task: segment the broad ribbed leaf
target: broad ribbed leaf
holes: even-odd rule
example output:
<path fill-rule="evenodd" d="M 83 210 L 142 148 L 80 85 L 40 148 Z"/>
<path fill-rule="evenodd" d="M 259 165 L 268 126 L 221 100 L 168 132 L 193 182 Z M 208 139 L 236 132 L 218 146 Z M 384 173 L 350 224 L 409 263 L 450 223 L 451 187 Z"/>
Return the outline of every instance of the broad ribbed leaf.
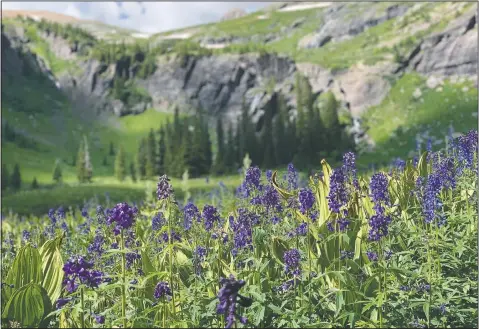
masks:
<path fill-rule="evenodd" d="M 14 288 L 5 287 L 3 297 L 5 300 L 9 300 L 13 293 L 27 284 L 31 282 L 41 284 L 43 279 L 42 262 L 39 251 L 29 243 L 21 248 L 16 256 L 12 266 L 9 271 L 5 282 L 9 285 L 13 284 Z"/>
<path fill-rule="evenodd" d="M 49 314 L 52 309 L 52 304 L 46 290 L 41 285 L 32 282 L 15 291 L 9 300 L 2 315 L 3 318 L 9 321 L 16 321 L 21 323 L 22 327 L 38 327 L 47 314 Z"/>
<path fill-rule="evenodd" d="M 62 284 L 64 274 L 63 269 L 63 262 L 60 251 L 59 247 L 63 238 L 61 237 L 55 239 L 47 241 L 40 249 L 40 253 L 42 260 L 42 266 L 43 278 L 42 285 L 46 290 L 50 299 L 54 302 L 59 298 L 61 294 Z"/>

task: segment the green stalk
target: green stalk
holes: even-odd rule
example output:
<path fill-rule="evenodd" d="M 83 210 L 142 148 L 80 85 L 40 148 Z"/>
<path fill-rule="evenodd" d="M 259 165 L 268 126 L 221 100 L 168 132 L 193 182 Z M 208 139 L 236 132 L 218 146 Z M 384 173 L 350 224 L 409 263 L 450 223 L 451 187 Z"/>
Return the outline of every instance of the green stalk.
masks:
<path fill-rule="evenodd" d="M 81 328 L 85 328 L 84 310 L 84 289 L 83 286 L 80 290 L 81 304 Z"/>
<path fill-rule="evenodd" d="M 309 226 L 308 229 L 308 249 L 307 247 L 308 253 L 309 270 L 310 274 L 310 282 L 312 279 L 312 269 L 311 250 L 311 243 L 310 239 L 311 235 L 309 231 Z M 310 285 L 309 290 L 309 306 L 308 308 L 309 318 L 311 318 L 311 298 L 312 290 Z"/>
<path fill-rule="evenodd" d="M 123 324 L 123 328 L 127 328 L 126 309 L 126 259 L 125 248 L 124 235 L 124 231 L 122 228 L 121 233 L 121 239 L 122 261 L 122 310 Z"/>
<path fill-rule="evenodd" d="M 382 298 L 381 296 L 381 301 L 379 305 L 379 327 L 382 328 L 382 308 Z M 379 241 L 379 245 L 380 257 L 383 258 L 382 255 L 382 246 L 381 241 Z M 382 288 L 381 282 L 381 278 L 379 278 L 379 294 L 381 294 Z"/>
<path fill-rule="evenodd" d="M 173 249 L 172 245 L 171 224 L 171 207 L 169 202 L 168 205 L 168 229 L 169 239 L 168 243 L 169 247 L 169 270 L 171 286 L 172 290 L 174 290 L 173 271 Z M 174 292 L 172 295 L 172 301 L 173 315 L 177 314 L 176 313 L 175 294 Z"/>

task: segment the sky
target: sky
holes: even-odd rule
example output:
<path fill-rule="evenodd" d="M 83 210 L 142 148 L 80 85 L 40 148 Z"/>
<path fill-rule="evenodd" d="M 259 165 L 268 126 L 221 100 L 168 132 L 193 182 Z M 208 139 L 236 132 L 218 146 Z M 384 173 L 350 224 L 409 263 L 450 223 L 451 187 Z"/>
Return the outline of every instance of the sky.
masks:
<path fill-rule="evenodd" d="M 146 33 L 155 33 L 216 21 L 231 9 L 240 8 L 249 12 L 257 10 L 266 6 L 269 2 L 98 2 L 10 2 L 2 1 L 2 9 L 45 10 L 73 16 L 78 18 L 96 20 L 108 24 L 127 28 Z"/>

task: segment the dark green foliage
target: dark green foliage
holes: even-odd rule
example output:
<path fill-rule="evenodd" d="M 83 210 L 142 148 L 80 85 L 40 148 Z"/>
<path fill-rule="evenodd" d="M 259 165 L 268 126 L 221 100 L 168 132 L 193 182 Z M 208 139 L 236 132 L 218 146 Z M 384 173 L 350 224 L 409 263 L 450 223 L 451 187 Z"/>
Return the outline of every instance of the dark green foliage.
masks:
<path fill-rule="evenodd" d="M 157 153 L 157 170 L 156 174 L 160 176 L 164 174 L 165 172 L 165 164 L 164 164 L 166 148 L 165 139 L 165 131 L 163 127 L 159 130 L 158 155 Z"/>
<path fill-rule="evenodd" d="M 12 175 L 10 179 L 10 185 L 12 188 L 12 189 L 16 191 L 20 189 L 22 181 L 21 182 L 21 177 L 20 168 L 18 164 L 15 164 L 14 167 Z"/>
<path fill-rule="evenodd" d="M 120 181 L 124 181 L 124 180 L 126 176 L 126 160 L 125 153 L 122 146 L 121 145 L 117 153 L 117 155 L 115 161 L 115 174 L 116 178 Z"/>
<path fill-rule="evenodd" d="M 341 145 L 342 130 L 341 126 L 339 122 L 338 113 L 338 107 L 339 105 L 333 93 L 329 91 L 320 97 L 321 102 L 320 105 L 320 115 L 321 121 L 325 129 L 324 136 L 325 151 L 330 152 L 334 151 L 338 145 Z"/>
<path fill-rule="evenodd" d="M 286 104 L 283 94 L 279 94 L 277 102 L 278 104 L 278 110 L 273 126 L 274 146 L 275 160 L 277 165 L 283 165 L 288 163 L 291 159 L 291 150 L 288 146 L 292 143 L 288 140 L 289 136 L 288 135 L 287 114 L 288 116 Z"/>
<path fill-rule="evenodd" d="M 35 176 L 32 182 L 31 187 L 33 189 L 38 189 L 39 187 L 39 185 Z"/>
<path fill-rule="evenodd" d="M 6 164 L 2 164 L 1 175 L 1 190 L 4 191 L 8 189 L 10 181 L 10 176 L 7 165 Z"/>
<path fill-rule="evenodd" d="M 58 159 L 55 163 L 55 165 L 53 171 L 52 179 L 57 183 L 60 183 L 62 180 L 62 172 L 61 165 L 59 160 Z"/>
<path fill-rule="evenodd" d="M 299 72 L 296 75 L 296 84 L 297 110 L 296 129 L 298 146 L 295 158 L 295 162 L 300 167 L 304 168 L 313 161 L 314 157 L 312 146 L 312 138 L 311 133 L 314 128 L 312 125 L 312 110 L 313 101 L 311 87 L 306 77 L 302 76 Z"/>
<path fill-rule="evenodd" d="M 225 147 L 225 167 L 228 172 L 233 172 L 239 165 L 237 157 L 238 152 L 237 151 L 237 144 L 236 142 L 232 124 L 230 123 L 228 126 L 227 133 L 227 137 Z"/>
<path fill-rule="evenodd" d="M 85 157 L 84 144 L 81 140 L 80 144 L 76 161 L 77 175 L 78 181 L 83 184 L 86 180 L 85 163 Z"/>
<path fill-rule="evenodd" d="M 261 138 L 262 142 L 261 144 L 263 157 L 262 162 L 262 166 L 265 168 L 272 168 L 275 164 L 275 151 L 273 137 L 273 108 L 277 107 L 276 103 L 277 99 L 274 95 L 272 101 L 266 109 L 263 117 L 264 125 Z"/>
<path fill-rule="evenodd" d="M 110 142 L 109 149 L 109 155 L 111 156 L 115 155 L 114 147 L 113 142 Z"/>
<path fill-rule="evenodd" d="M 108 165 L 107 156 L 104 156 L 102 164 L 103 166 L 107 166 Z"/>
<path fill-rule="evenodd" d="M 84 159 L 85 157 L 84 166 L 84 177 L 86 182 L 91 182 L 92 180 L 93 173 L 93 169 L 90 156 L 88 144 L 86 136 L 84 136 Z"/>
<path fill-rule="evenodd" d="M 25 136 L 20 133 L 17 133 L 13 128 L 8 122 L 4 122 L 3 124 L 2 122 L 1 136 L 2 140 L 15 143 L 17 145 L 22 148 L 25 148 L 37 150 L 38 148 L 38 143 L 34 140 L 31 138 Z"/>
<path fill-rule="evenodd" d="M 135 84 L 133 80 L 127 80 L 127 78 L 122 77 L 118 77 L 114 79 L 113 87 L 110 92 L 112 97 L 119 100 L 127 106 L 131 106 L 130 107 L 142 102 L 151 102 L 151 97 L 147 91 L 139 87 Z"/>
<path fill-rule="evenodd" d="M 219 116 L 216 123 L 216 130 L 217 146 L 217 150 L 215 158 L 214 169 L 215 174 L 216 174 L 220 175 L 225 173 L 225 149 L 224 130 L 221 116 Z"/>
<path fill-rule="evenodd" d="M 146 151 L 147 153 L 147 143 L 145 138 L 142 138 L 140 142 L 138 151 L 137 156 L 138 173 L 139 179 L 144 180 L 146 177 L 146 172 L 147 156 Z"/>
<path fill-rule="evenodd" d="M 155 176 L 156 168 L 155 159 L 156 161 L 156 143 L 155 136 L 153 130 L 154 129 L 151 129 L 147 139 L 146 150 L 146 156 L 145 173 L 147 178 L 151 178 Z"/>
<path fill-rule="evenodd" d="M 137 181 L 136 172 L 133 160 L 130 164 L 130 176 L 133 182 L 136 182 Z"/>

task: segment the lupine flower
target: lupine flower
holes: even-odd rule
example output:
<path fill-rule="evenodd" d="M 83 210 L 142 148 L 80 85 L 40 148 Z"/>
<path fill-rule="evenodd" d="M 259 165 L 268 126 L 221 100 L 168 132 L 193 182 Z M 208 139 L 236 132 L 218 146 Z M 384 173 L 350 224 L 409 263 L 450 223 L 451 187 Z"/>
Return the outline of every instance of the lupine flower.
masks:
<path fill-rule="evenodd" d="M 315 200 L 314 196 L 312 192 L 309 188 L 304 188 L 300 190 L 299 194 L 299 198 L 300 210 L 303 214 L 313 207 Z"/>
<path fill-rule="evenodd" d="M 31 235 L 29 231 L 25 230 L 23 230 L 23 240 L 25 241 L 29 241 L 31 237 Z"/>
<path fill-rule="evenodd" d="M 96 210 L 97 220 L 98 224 L 100 225 L 104 224 L 106 220 L 105 216 L 105 212 L 102 206 L 100 205 L 98 205 Z"/>
<path fill-rule="evenodd" d="M 417 286 L 417 290 L 419 293 L 428 292 L 430 291 L 430 285 L 427 283 L 421 282 L 423 283 L 421 283 Z"/>
<path fill-rule="evenodd" d="M 167 199 L 173 194 L 173 190 L 172 185 L 168 182 L 170 181 L 167 175 L 164 175 L 159 178 L 159 181 L 157 185 L 157 194 L 158 200 L 163 200 Z"/>
<path fill-rule="evenodd" d="M 247 188 L 259 188 L 260 186 L 261 170 L 257 167 L 251 167 L 247 169 L 245 178 L 244 183 Z"/>
<path fill-rule="evenodd" d="M 342 206 L 346 204 L 348 200 L 348 196 L 345 184 L 345 176 L 342 168 L 334 169 L 330 179 L 330 191 L 328 197 L 328 205 L 330 210 L 335 213 L 339 213 Z"/>
<path fill-rule="evenodd" d="M 198 209 L 193 203 L 189 202 L 184 208 L 184 226 L 186 230 L 190 229 L 193 221 L 201 222 L 201 217 L 200 213 Z"/>
<path fill-rule="evenodd" d="M 164 224 L 165 226 L 165 220 L 163 216 L 163 213 L 159 212 L 152 218 L 152 229 L 153 231 L 157 231 L 161 229 Z"/>
<path fill-rule="evenodd" d="M 359 189 L 359 185 L 357 177 L 356 166 L 356 161 L 355 154 L 352 152 L 348 152 L 343 155 L 343 166 L 345 175 L 351 177 L 353 184 L 353 186 L 357 189 Z"/>
<path fill-rule="evenodd" d="M 388 180 L 385 174 L 380 172 L 375 174 L 371 177 L 370 188 L 372 201 L 376 204 L 374 209 L 378 212 L 382 212 L 381 204 L 389 205 L 390 201 L 389 200 L 389 196 L 387 188 L 388 186 Z"/>
<path fill-rule="evenodd" d="M 267 185 L 264 191 L 263 195 L 261 199 L 261 203 L 265 206 L 268 211 L 273 208 L 277 208 L 280 204 L 280 199 L 279 194 L 275 188 L 271 185 Z"/>
<path fill-rule="evenodd" d="M 176 240 L 176 241 L 181 242 L 181 235 L 173 230 L 171 232 L 171 238 L 172 242 Z M 163 241 L 163 242 L 167 243 L 169 240 L 169 233 L 164 231 L 161 237 Z"/>
<path fill-rule="evenodd" d="M 205 205 L 203 209 L 202 216 L 204 220 L 206 230 L 209 231 L 213 228 L 214 222 L 220 222 L 220 217 L 215 207 L 210 205 Z"/>
<path fill-rule="evenodd" d="M 285 252 L 283 258 L 286 265 L 285 266 L 285 272 L 289 274 L 293 274 L 295 276 L 299 276 L 301 273 L 300 263 L 301 257 L 299 251 L 296 249 L 292 249 Z"/>
<path fill-rule="evenodd" d="M 252 227 L 257 220 L 257 216 L 254 214 L 243 208 L 238 209 L 239 214 L 237 220 L 238 221 L 234 221 L 234 217 L 230 216 L 230 226 L 234 233 L 234 249 L 242 249 L 247 247 L 251 247 L 252 243 Z"/>
<path fill-rule="evenodd" d="M 288 172 L 287 176 L 288 184 L 288 189 L 290 190 L 294 190 L 298 188 L 298 174 L 293 164 L 291 163 L 289 164 L 288 165 Z"/>
<path fill-rule="evenodd" d="M 70 258 L 68 262 L 64 265 L 63 269 L 66 275 L 64 282 L 66 286 L 67 291 L 73 292 L 78 288 L 75 282 L 78 277 L 80 282 L 91 288 L 97 288 L 103 279 L 103 273 L 99 271 L 93 269 L 93 263 L 88 262 L 81 256 L 79 257 L 74 257 Z"/>
<path fill-rule="evenodd" d="M 441 304 L 439 307 L 439 309 L 442 315 L 445 315 L 447 311 L 446 308 L 446 304 Z"/>
<path fill-rule="evenodd" d="M 49 209 L 48 216 L 50 219 L 52 223 L 52 224 L 56 224 L 57 220 L 55 213 L 55 210 L 53 209 Z"/>
<path fill-rule="evenodd" d="M 393 253 L 391 250 L 386 250 L 384 254 L 385 260 L 388 260 L 392 257 Z"/>
<path fill-rule="evenodd" d="M 267 169 L 266 174 L 267 181 L 271 183 L 272 177 L 272 170 L 268 170 Z"/>
<path fill-rule="evenodd" d="M 65 219 L 65 214 L 66 216 L 64 208 L 61 205 L 57 210 L 57 215 L 58 215 L 60 219 Z"/>
<path fill-rule="evenodd" d="M 159 299 L 163 297 L 167 297 L 168 302 L 169 301 L 171 296 L 172 296 L 172 292 L 167 282 L 158 282 L 155 288 L 154 294 L 154 298 Z"/>
<path fill-rule="evenodd" d="M 277 216 L 275 216 L 271 218 L 272 223 L 275 225 L 279 223 L 280 223 L 281 219 Z"/>
<path fill-rule="evenodd" d="M 387 236 L 388 232 L 388 226 L 391 222 L 392 220 L 390 216 L 387 216 L 382 213 L 378 213 L 374 215 L 369 219 L 369 224 L 370 228 L 369 233 L 369 240 L 374 241 L 379 241 L 382 237 Z"/>
<path fill-rule="evenodd" d="M 94 315 L 94 316 L 96 323 L 100 324 L 104 324 L 105 320 L 105 316 L 101 315 Z"/>
<path fill-rule="evenodd" d="M 352 251 L 341 251 L 341 254 L 340 259 L 342 260 L 347 258 L 348 259 L 353 259 L 354 257 L 354 252 Z"/>
<path fill-rule="evenodd" d="M 378 256 L 376 252 L 372 251 L 367 251 L 366 254 L 369 260 L 375 262 L 373 261 L 378 261 Z"/>
<path fill-rule="evenodd" d="M 86 208 L 83 208 L 81 212 L 82 217 L 86 217 L 84 218 L 88 217 L 88 212 Z"/>
<path fill-rule="evenodd" d="M 135 207 L 131 207 L 126 203 L 118 203 L 109 213 L 107 219 L 107 224 L 117 223 L 114 231 L 115 235 L 118 235 L 121 229 L 128 229 L 134 224 L 136 216 L 139 210 Z"/>
<path fill-rule="evenodd" d="M 60 309 L 61 308 L 67 304 L 71 301 L 72 301 L 72 298 L 59 298 L 56 302 L 56 309 Z"/>
<path fill-rule="evenodd" d="M 96 256 L 100 256 L 102 255 L 104 250 L 103 249 L 102 247 L 104 243 L 104 238 L 102 234 L 101 230 L 97 229 L 95 238 L 88 248 L 88 253 L 92 254 L 94 253 L 98 255 Z"/>
<path fill-rule="evenodd" d="M 229 279 L 221 278 L 220 283 L 222 286 L 218 294 L 219 303 L 217 307 L 217 313 L 225 315 L 227 323 L 225 328 L 230 328 L 234 325 L 236 317 L 240 317 L 236 313 L 236 304 L 239 303 L 242 307 L 247 307 L 251 306 L 252 300 L 239 294 L 239 290 L 245 285 L 245 281 L 241 280 L 237 281 L 232 274 Z M 247 322 L 245 318 L 241 317 L 240 320 L 243 324 Z"/>
<path fill-rule="evenodd" d="M 301 236 L 305 236 L 307 234 L 308 230 L 308 224 L 304 222 L 303 221 L 296 229 L 296 233 Z"/>
<path fill-rule="evenodd" d="M 471 130 L 465 135 L 459 137 L 457 141 L 459 160 L 464 163 L 470 168 L 472 169 L 473 165 L 474 153 L 477 153 L 478 145 L 478 134 L 476 130 Z"/>
<path fill-rule="evenodd" d="M 398 288 L 402 291 L 405 291 L 406 292 L 410 290 L 410 287 L 408 286 L 402 285 Z"/>

